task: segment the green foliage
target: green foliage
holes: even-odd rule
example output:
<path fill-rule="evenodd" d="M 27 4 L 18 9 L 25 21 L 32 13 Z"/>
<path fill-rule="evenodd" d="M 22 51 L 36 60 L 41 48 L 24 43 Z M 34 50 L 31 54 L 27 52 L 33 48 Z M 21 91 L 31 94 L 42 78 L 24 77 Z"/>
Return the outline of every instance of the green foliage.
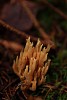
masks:
<path fill-rule="evenodd" d="M 51 29 L 52 21 L 52 16 L 49 14 L 52 13 L 50 9 L 49 11 L 48 7 L 47 9 L 40 11 L 39 10 L 38 17 L 38 18 L 40 22 L 43 27 L 43 29 L 44 27 L 46 31 L 49 31 Z"/>
<path fill-rule="evenodd" d="M 61 21 L 60 23 L 60 27 L 66 31 L 67 33 L 67 21 Z"/>
<path fill-rule="evenodd" d="M 59 94 L 58 99 L 56 100 L 66 100 L 67 98 L 67 94 L 65 93 L 63 94 Z"/>
<path fill-rule="evenodd" d="M 56 21 L 56 23 L 58 23 L 61 28 L 65 30 L 63 31 L 67 31 L 67 21 L 63 19 L 62 18 L 59 14 L 54 11 L 47 6 L 46 5 L 44 10 L 39 11 L 38 16 L 38 18 L 41 24 L 45 29 L 48 33 L 52 27 L 53 22 Z M 61 10 L 63 13 L 67 14 L 67 5 L 63 0 L 61 3 L 61 0 L 60 1 L 56 0 L 56 1 L 51 0 L 47 0 L 51 3 L 53 4 L 51 5 L 53 5 L 57 8 Z M 39 1 L 40 1 L 41 0 L 39 0 Z M 60 5 L 60 6 L 59 7 L 59 5 Z"/>
<path fill-rule="evenodd" d="M 54 92 L 50 92 L 49 95 L 47 95 L 46 99 L 42 99 L 45 100 L 66 100 L 67 98 L 67 94 L 65 93 L 61 94 L 63 93 L 58 93 L 60 92 L 55 90 Z"/>
<path fill-rule="evenodd" d="M 60 54 L 57 57 L 52 57 L 52 63 L 51 63 L 51 66 L 47 75 L 47 80 L 46 81 L 47 83 L 53 83 L 54 85 L 57 89 L 49 92 L 48 95 L 46 96 L 46 99 L 43 100 L 66 100 L 67 97 L 67 93 L 62 94 L 62 92 L 64 90 L 64 87 L 62 87 L 62 84 L 66 84 L 67 83 L 67 68 L 62 66 L 62 64 L 63 62 L 61 62 L 61 59 L 64 60 L 67 59 L 67 51 L 65 49 L 62 51 L 62 55 L 61 58 L 59 57 Z M 64 59 L 64 58 L 66 58 Z M 60 52 L 59 53 L 60 53 Z"/>

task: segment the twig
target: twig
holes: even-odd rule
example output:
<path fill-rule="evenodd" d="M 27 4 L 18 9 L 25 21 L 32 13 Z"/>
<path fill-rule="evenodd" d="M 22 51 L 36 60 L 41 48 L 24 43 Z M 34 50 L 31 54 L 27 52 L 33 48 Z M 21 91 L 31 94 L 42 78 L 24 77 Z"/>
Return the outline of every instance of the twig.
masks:
<path fill-rule="evenodd" d="M 45 100 L 47 96 L 51 90 L 52 89 L 49 89 L 46 94 L 44 98 Z"/>
<path fill-rule="evenodd" d="M 31 35 L 28 35 L 25 33 L 13 27 L 2 20 L 0 18 L 0 25 L 1 25 L 7 29 L 9 29 L 11 31 L 16 33 L 17 34 L 21 35 L 24 41 L 25 38 L 25 40 L 30 36 L 31 40 L 35 42 L 37 42 L 37 39 L 39 39 Z M 49 43 L 51 46 L 51 48 L 55 48 L 55 47 L 54 43 L 49 41 L 45 39 L 46 40 L 41 40 L 42 43 L 47 46 Z"/>
<path fill-rule="evenodd" d="M 45 84 L 44 87 L 51 89 L 51 90 L 56 88 L 56 87 L 49 84 Z"/>
<path fill-rule="evenodd" d="M 2 20 L 0 18 L 0 24 L 4 27 L 5 27 L 11 31 L 18 33 L 16 34 L 23 35 L 21 36 L 25 39 L 29 37 L 23 32 L 22 32 L 19 30 L 13 27 Z"/>
<path fill-rule="evenodd" d="M 45 40 L 47 40 L 50 45 L 53 46 L 54 46 L 54 44 L 50 39 L 50 38 L 43 29 L 40 25 L 40 24 L 37 20 L 35 16 L 33 14 L 29 8 L 26 4 L 24 0 L 19 0 L 22 7 L 24 7 L 24 8 L 28 14 L 31 20 L 37 29 L 40 33 L 41 37 Z"/>
<path fill-rule="evenodd" d="M 3 92 L 5 90 L 14 83 L 19 79 L 17 78 L 14 80 L 1 90 L 0 92 Z"/>
<path fill-rule="evenodd" d="M 10 98 L 7 92 L 8 91 L 5 91 L 7 98 L 7 100 L 10 100 Z"/>
<path fill-rule="evenodd" d="M 3 75 L 2 74 L 2 79 L 4 79 L 7 83 L 8 81 L 8 79 Z"/>
<path fill-rule="evenodd" d="M 42 2 L 47 5 L 47 6 L 53 10 L 61 16 L 63 17 L 61 18 L 65 18 L 63 19 L 67 20 L 67 15 L 66 15 L 61 11 L 57 8 L 55 7 L 46 0 L 41 0 L 41 2 Z"/>
<path fill-rule="evenodd" d="M 2 45 L 6 47 L 7 48 L 11 49 L 15 51 L 21 51 L 23 49 L 22 45 L 21 45 L 17 43 L 5 40 L 1 39 L 0 40 L 0 45 Z"/>

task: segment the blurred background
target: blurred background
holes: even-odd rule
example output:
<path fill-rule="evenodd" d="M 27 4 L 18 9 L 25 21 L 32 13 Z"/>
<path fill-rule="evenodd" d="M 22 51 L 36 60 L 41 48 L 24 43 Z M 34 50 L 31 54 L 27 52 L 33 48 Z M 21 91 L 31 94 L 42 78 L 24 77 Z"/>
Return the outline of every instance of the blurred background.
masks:
<path fill-rule="evenodd" d="M 26 40 L 30 35 L 31 41 L 33 41 L 35 46 L 36 42 L 39 37 L 41 41 L 46 47 L 49 43 L 51 45 L 51 49 L 49 53 L 49 58 L 51 58 L 51 63 L 50 67 L 46 76 L 47 77 L 46 80 L 45 85 L 43 85 L 37 88 L 38 89 L 34 92 L 30 92 L 29 90 L 29 94 L 32 96 L 31 99 L 28 98 L 30 97 L 27 97 L 27 100 L 42 100 L 39 97 L 39 96 L 44 100 L 66 100 L 67 96 L 67 0 L 0 0 L 0 100 L 26 100 L 26 99 L 24 95 L 21 91 L 20 89 L 15 90 L 20 81 L 18 77 L 18 76 L 15 75 L 12 68 L 13 62 L 16 58 L 17 54 L 18 56 L 20 52 L 24 48 L 26 41 Z M 38 98 L 33 98 L 33 96 L 37 96 Z"/>

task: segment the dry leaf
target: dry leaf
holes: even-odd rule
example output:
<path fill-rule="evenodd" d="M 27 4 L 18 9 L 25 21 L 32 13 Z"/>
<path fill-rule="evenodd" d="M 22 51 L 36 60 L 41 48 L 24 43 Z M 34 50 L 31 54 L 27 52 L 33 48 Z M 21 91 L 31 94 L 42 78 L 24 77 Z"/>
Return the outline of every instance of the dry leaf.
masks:
<path fill-rule="evenodd" d="M 6 22 L 18 29 L 23 31 L 29 30 L 32 27 L 33 23 L 31 21 L 27 13 L 26 12 L 25 9 L 20 5 L 18 0 L 17 1 L 15 0 L 13 1 L 13 0 L 11 0 L 11 3 L 9 3 L 5 5 L 4 8 L 2 9 L 2 11 L 1 11 L 2 13 L 0 14 L 0 18 Z M 25 1 L 27 5 L 32 11 L 34 15 L 36 16 L 36 13 L 37 13 L 38 9 L 40 9 L 40 6 L 37 5 L 38 5 L 30 1 Z M 16 2 L 15 1 L 16 1 Z"/>

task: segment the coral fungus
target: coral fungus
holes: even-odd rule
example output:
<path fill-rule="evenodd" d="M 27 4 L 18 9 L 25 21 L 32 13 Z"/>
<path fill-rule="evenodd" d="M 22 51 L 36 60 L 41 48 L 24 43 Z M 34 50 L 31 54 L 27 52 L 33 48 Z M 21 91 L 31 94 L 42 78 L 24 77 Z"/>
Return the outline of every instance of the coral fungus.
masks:
<path fill-rule="evenodd" d="M 50 59 L 47 59 L 47 56 L 50 49 L 50 45 L 47 46 L 47 48 L 43 47 L 43 43 L 42 45 L 39 39 L 38 39 L 37 43 L 34 47 L 33 44 L 33 42 L 30 42 L 30 36 L 27 40 L 27 42 L 23 52 L 21 50 L 20 55 L 18 59 L 18 55 L 15 62 L 14 60 L 13 68 L 14 72 L 18 75 L 21 81 L 21 88 L 22 90 L 27 89 L 34 91 L 36 90 L 37 86 L 41 85 L 44 81 L 45 83 L 46 76 L 45 76 L 48 70 L 50 63 Z"/>

